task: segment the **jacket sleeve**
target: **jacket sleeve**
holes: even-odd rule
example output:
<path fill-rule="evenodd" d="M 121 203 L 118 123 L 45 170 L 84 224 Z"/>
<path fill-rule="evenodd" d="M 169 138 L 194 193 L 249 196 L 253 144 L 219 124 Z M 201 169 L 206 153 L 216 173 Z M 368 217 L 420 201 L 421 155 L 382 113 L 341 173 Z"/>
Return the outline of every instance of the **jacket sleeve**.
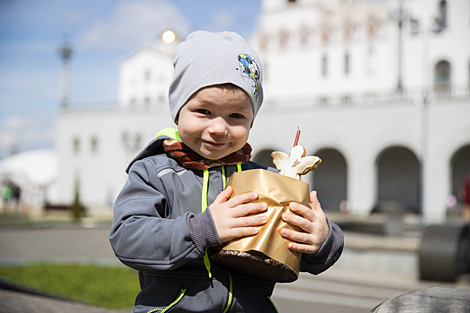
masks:
<path fill-rule="evenodd" d="M 121 191 L 115 203 L 112 227 L 110 234 L 110 243 L 117 257 L 125 264 L 137 270 L 171 270 L 179 267 L 194 259 L 202 258 L 206 247 L 221 244 L 213 225 L 206 226 L 200 224 L 213 222 L 209 209 L 200 214 L 185 213 L 174 218 L 170 218 L 171 210 L 164 187 L 154 168 L 148 160 L 137 161 L 130 169 L 127 182 Z M 198 234 L 197 246 L 193 240 L 188 225 L 192 225 L 193 232 Z"/>
<path fill-rule="evenodd" d="M 309 255 L 307 254 L 303 254 L 300 271 L 304 272 L 308 272 L 316 275 L 326 270 L 334 264 L 339 258 L 341 256 L 344 244 L 344 239 L 343 234 L 339 226 L 331 222 L 327 219 L 329 226 L 329 232 L 327 237 L 325 241 L 318 251 L 314 254 Z"/>

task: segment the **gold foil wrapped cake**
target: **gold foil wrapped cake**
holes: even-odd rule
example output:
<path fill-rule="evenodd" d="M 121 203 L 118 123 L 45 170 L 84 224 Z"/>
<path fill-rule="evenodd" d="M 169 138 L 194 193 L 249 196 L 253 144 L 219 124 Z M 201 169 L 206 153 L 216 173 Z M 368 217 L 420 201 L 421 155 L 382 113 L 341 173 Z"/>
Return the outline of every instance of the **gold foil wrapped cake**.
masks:
<path fill-rule="evenodd" d="M 303 147 L 295 145 L 289 156 L 281 152 L 272 152 L 273 161 L 281 175 L 261 169 L 239 172 L 232 175 L 227 185 L 233 188 L 232 197 L 246 193 L 256 191 L 260 197 L 255 202 L 265 202 L 269 205 L 267 212 L 263 213 L 268 217 L 268 221 L 265 225 L 261 226 L 258 235 L 239 239 L 226 243 L 221 249 L 214 249 L 209 252 L 211 260 L 233 270 L 255 277 L 269 281 L 284 282 L 292 282 L 298 278 L 302 254 L 291 250 L 287 248 L 289 241 L 280 235 L 280 229 L 285 228 L 299 230 L 283 221 L 281 217 L 284 212 L 289 212 L 289 203 L 294 202 L 300 203 L 308 207 L 310 206 L 309 185 L 300 180 L 300 175 L 306 174 L 317 167 L 322 161 L 317 157 L 306 157 L 306 152 Z"/>

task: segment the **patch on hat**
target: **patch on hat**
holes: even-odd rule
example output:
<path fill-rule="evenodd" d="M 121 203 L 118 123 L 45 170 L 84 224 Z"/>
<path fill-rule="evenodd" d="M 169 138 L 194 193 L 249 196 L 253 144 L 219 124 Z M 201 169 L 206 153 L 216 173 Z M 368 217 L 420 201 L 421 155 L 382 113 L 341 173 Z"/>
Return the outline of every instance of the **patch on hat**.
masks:
<path fill-rule="evenodd" d="M 243 54 L 239 54 L 238 58 L 241 69 L 242 75 L 251 78 L 254 82 L 252 94 L 256 101 L 258 101 L 259 93 L 259 88 L 260 72 L 259 67 L 255 60 L 250 56 L 242 53 Z"/>

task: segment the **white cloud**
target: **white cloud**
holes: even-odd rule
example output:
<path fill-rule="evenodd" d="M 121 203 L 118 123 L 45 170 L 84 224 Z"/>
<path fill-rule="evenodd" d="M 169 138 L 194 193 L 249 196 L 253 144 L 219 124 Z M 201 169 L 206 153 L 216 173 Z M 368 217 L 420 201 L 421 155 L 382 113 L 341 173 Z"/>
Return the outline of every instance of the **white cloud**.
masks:
<path fill-rule="evenodd" d="M 234 14 L 226 11 L 216 11 L 218 12 L 214 12 L 213 18 L 211 22 L 210 23 L 210 30 L 215 31 L 222 31 L 233 28 L 235 24 L 235 18 Z"/>
<path fill-rule="evenodd" d="M 56 116 L 52 115 L 44 115 L 42 116 L 27 117 L 17 116 L 9 116 L 0 121 L 0 159 L 4 158 L 9 156 L 14 149 L 18 152 L 41 148 L 54 148 Z"/>
<path fill-rule="evenodd" d="M 185 37 L 191 28 L 190 24 L 182 15 L 175 6 L 168 2 L 164 1 L 157 1 L 141 0 L 139 1 L 123 1 L 119 3 L 115 9 L 111 18 L 98 20 L 93 23 L 79 38 L 79 43 L 85 47 L 94 48 L 134 48 L 139 45 L 146 44 L 150 44 L 162 33 L 166 30 L 171 29 L 181 36 Z"/>

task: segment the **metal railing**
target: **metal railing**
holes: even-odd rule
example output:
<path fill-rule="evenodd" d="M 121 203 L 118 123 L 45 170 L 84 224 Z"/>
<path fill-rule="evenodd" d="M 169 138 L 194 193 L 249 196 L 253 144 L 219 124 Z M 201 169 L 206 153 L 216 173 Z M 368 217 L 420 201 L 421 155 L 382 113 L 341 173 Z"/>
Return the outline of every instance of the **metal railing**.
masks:
<path fill-rule="evenodd" d="M 432 88 L 426 89 L 422 87 L 412 87 L 404 88 L 403 92 L 397 93 L 395 90 L 391 91 L 369 91 L 352 93 L 338 92 L 327 94 L 313 95 L 309 97 L 300 97 L 296 98 L 290 97 L 270 97 L 267 95 L 265 99 L 265 105 L 272 108 L 283 107 L 286 105 L 301 107 L 327 107 L 385 105 L 387 106 L 401 104 L 415 104 L 417 99 L 422 99 L 423 97 L 439 99 L 470 99 L 470 83 L 468 84 L 444 84 L 434 85 Z"/>
<path fill-rule="evenodd" d="M 95 102 L 81 103 L 73 103 L 66 107 L 61 108 L 61 113 L 64 114 L 70 113 L 91 112 L 103 112 L 101 111 L 116 112 L 120 111 L 127 112 L 153 112 L 158 110 L 167 105 L 167 101 L 156 101 L 144 104 L 139 104 L 133 105 L 125 104 L 116 100 L 116 101 Z"/>

